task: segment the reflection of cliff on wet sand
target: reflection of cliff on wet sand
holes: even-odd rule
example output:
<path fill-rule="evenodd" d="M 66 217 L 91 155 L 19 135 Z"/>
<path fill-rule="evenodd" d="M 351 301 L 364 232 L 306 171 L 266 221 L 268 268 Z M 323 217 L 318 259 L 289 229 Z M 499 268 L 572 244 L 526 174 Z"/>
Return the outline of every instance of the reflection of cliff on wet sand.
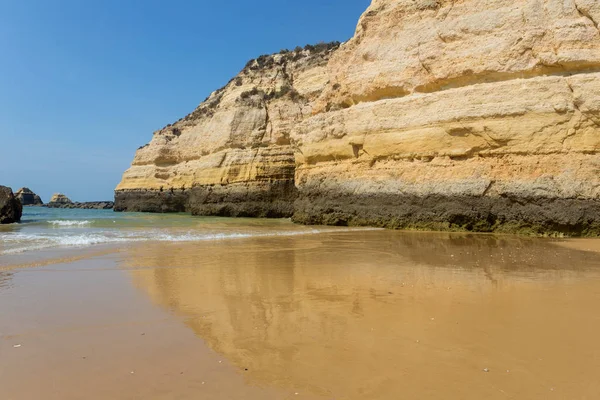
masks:
<path fill-rule="evenodd" d="M 251 383 L 295 389 L 336 398 L 394 399 L 399 398 L 529 398 L 592 398 L 600 395 L 600 346 L 596 340 L 600 321 L 596 311 L 600 298 L 598 255 L 555 246 L 548 241 L 507 237 L 389 232 L 380 231 L 299 237 L 266 238 L 198 244 L 142 246 L 131 250 L 122 263 L 131 269 L 133 279 L 156 303 L 171 310 L 211 346 L 241 368 L 248 368 L 247 376 Z"/>

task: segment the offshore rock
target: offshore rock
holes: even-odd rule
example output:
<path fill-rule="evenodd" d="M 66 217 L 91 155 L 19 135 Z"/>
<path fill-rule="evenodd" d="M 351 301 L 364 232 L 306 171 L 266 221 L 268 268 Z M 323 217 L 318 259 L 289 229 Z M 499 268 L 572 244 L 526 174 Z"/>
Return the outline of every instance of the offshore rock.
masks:
<path fill-rule="evenodd" d="M 15 197 L 18 198 L 23 206 L 40 206 L 44 204 L 40 197 L 28 188 L 25 187 L 20 189 L 15 193 Z"/>
<path fill-rule="evenodd" d="M 115 211 L 186 212 L 198 215 L 277 217 L 290 217 L 293 212 L 293 203 L 297 193 L 294 182 L 295 160 L 290 134 L 293 126 L 312 114 L 312 103 L 320 94 L 328 79 L 325 68 L 330 56 L 340 43 L 313 46 L 261 57 L 249 62 L 243 70 L 223 88 L 211 94 L 195 111 L 175 123 L 157 131 L 149 144 L 138 149 L 131 168 L 126 171 L 115 193 Z"/>
<path fill-rule="evenodd" d="M 67 208 L 65 207 L 73 204 L 73 203 L 66 195 L 59 193 L 54 193 L 49 202 L 46 205 L 46 207 L 51 208 Z"/>
<path fill-rule="evenodd" d="M 79 209 L 93 209 L 106 210 L 113 209 L 114 205 L 114 201 L 97 201 L 93 202 L 77 202 L 69 203 L 58 205 L 52 208 L 58 208 Z"/>
<path fill-rule="evenodd" d="M 78 209 L 113 209 L 115 203 L 111 201 L 80 202 L 72 202 L 68 197 L 63 194 L 58 193 L 53 195 L 49 203 L 44 206 L 51 208 Z"/>
<path fill-rule="evenodd" d="M 0 186 L 0 224 L 6 224 L 18 222 L 20 221 L 22 214 L 22 207 L 21 203 L 14 195 L 11 188 L 3 186 Z"/>

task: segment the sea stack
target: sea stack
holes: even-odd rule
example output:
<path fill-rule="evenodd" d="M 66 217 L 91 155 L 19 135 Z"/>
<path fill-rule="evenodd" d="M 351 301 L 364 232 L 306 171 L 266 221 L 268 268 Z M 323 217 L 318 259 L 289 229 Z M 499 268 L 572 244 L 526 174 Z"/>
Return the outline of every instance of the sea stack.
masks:
<path fill-rule="evenodd" d="M 14 195 L 11 188 L 3 186 L 0 186 L 0 224 L 6 224 L 18 222 L 20 221 L 22 214 L 22 207 L 21 203 Z"/>
<path fill-rule="evenodd" d="M 592 0 L 525 0 L 517 2 L 505 0 L 375 0 L 361 17 L 354 37 L 344 44 L 314 53 L 299 50 L 255 59 L 224 88 L 212 94 L 193 114 L 155 133 L 152 142 L 140 149 L 116 191 L 116 210 L 155 211 L 190 211 L 196 214 L 275 216 L 292 216 L 295 222 L 309 224 L 366 225 L 395 228 L 525 233 L 540 235 L 600 235 L 600 22 L 600 3 Z"/>
<path fill-rule="evenodd" d="M 40 197 L 28 188 L 25 187 L 18 190 L 15 194 L 16 198 L 18 198 L 23 206 L 40 206 L 44 204 Z"/>
<path fill-rule="evenodd" d="M 68 206 L 74 203 L 65 195 L 60 193 L 54 193 L 49 202 L 46 205 L 47 207 L 52 208 L 65 208 L 65 206 Z"/>

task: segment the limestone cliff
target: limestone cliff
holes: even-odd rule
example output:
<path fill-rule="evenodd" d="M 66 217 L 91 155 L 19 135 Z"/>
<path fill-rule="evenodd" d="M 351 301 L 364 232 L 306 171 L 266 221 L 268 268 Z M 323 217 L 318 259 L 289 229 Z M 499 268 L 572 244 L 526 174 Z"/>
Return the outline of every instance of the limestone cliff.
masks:
<path fill-rule="evenodd" d="M 293 215 L 295 221 L 308 224 L 373 225 L 397 228 L 422 228 L 541 233 L 596 234 L 600 232 L 600 2 L 593 0 L 375 0 L 361 17 L 354 37 L 334 52 L 329 51 L 315 62 L 289 61 L 283 54 L 254 62 L 221 91 L 216 92 L 189 117 L 156 133 L 149 146 L 140 150 L 116 191 L 117 202 L 123 209 L 168 210 L 191 209 L 200 214 L 240 215 L 231 204 L 251 204 L 250 210 L 275 208 L 277 212 L 252 212 L 248 215 Z M 299 99 L 275 95 L 285 84 L 293 88 Z M 204 188 L 193 200 L 183 192 L 193 185 Z M 132 206 L 131 197 L 148 199 L 144 207 Z"/>
<path fill-rule="evenodd" d="M 300 194 L 295 210 L 295 220 L 303 223 L 364 224 L 398 228 L 432 228 L 545 233 L 591 234 L 600 232 L 600 37 L 600 3 L 594 0 L 375 0 L 360 20 L 355 36 L 333 56 L 328 66 L 330 82 L 314 105 L 315 115 L 301 124 L 291 135 L 298 147 L 296 179 Z"/>
<path fill-rule="evenodd" d="M 155 132 L 151 142 L 138 150 L 132 165 L 116 189 L 115 209 L 119 211 L 191 211 L 195 214 L 249 216 L 291 216 L 296 192 L 294 181 L 294 152 L 289 136 L 294 125 L 312 114 L 312 103 L 321 92 L 328 80 L 325 68 L 330 55 L 339 43 L 306 47 L 269 56 L 263 56 L 249 62 L 243 70 L 223 88 L 213 93 L 193 112 L 175 123 Z"/>

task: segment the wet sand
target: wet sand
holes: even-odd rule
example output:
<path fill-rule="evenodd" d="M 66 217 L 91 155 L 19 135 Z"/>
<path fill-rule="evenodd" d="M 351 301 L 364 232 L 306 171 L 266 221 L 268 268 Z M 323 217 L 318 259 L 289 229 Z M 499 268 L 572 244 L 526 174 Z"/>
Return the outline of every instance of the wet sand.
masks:
<path fill-rule="evenodd" d="M 264 237 L 196 243 L 152 243 L 79 254 L 74 258 L 53 256 L 53 261 L 10 259 L 18 269 L 4 263 L 0 273 L 0 399 L 16 399 L 504 399 L 600 399 L 600 312 L 600 242 L 556 241 L 505 236 L 367 231 L 286 237 Z"/>

